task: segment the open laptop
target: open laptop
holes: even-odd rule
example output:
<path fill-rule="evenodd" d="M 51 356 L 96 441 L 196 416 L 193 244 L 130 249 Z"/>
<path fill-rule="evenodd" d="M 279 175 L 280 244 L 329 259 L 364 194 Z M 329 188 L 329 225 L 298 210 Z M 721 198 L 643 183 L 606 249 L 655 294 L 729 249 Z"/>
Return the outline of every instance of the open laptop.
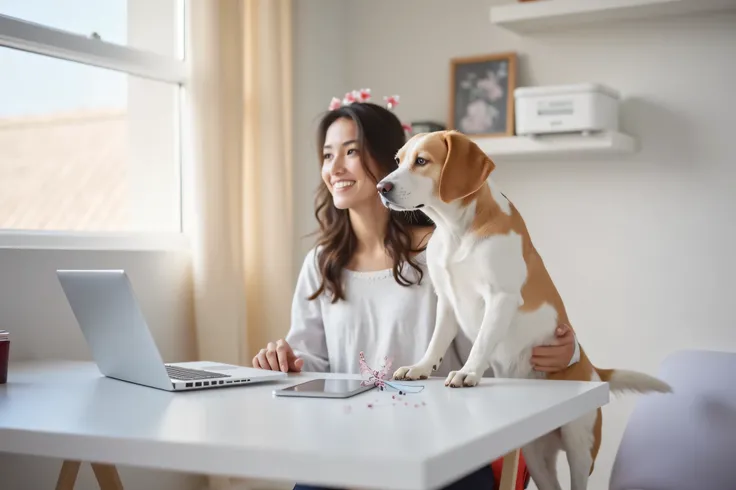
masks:
<path fill-rule="evenodd" d="M 215 388 L 274 380 L 286 377 L 285 373 L 206 361 L 171 363 L 164 363 L 142 313 L 126 273 L 121 270 L 57 270 L 57 275 L 67 299 L 90 348 L 93 357 L 103 375 L 120 380 L 169 391 Z"/>

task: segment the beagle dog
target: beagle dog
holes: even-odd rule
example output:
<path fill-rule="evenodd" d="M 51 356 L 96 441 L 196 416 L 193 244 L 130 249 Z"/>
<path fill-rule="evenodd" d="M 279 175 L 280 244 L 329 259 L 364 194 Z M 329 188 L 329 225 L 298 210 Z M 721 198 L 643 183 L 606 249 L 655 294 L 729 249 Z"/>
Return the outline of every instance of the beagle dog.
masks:
<path fill-rule="evenodd" d="M 496 164 L 470 139 L 457 131 L 440 131 L 414 135 L 397 153 L 398 168 L 377 184 L 383 204 L 393 210 L 407 211 L 420 209 L 435 222 L 436 228 L 427 246 L 428 271 L 438 297 L 435 328 L 426 352 L 416 364 L 395 370 L 394 378 L 401 380 L 425 379 L 439 366 L 447 349 L 460 330 L 474 342 L 464 367 L 447 375 L 445 386 L 470 387 L 476 385 L 489 367 L 498 378 L 538 378 L 608 382 L 610 391 L 671 392 L 670 386 L 654 377 L 632 371 L 600 369 L 594 366 L 580 346 L 580 360 L 563 371 L 546 376 L 533 370 L 530 362 L 532 347 L 552 342 L 558 323 L 570 324 L 563 302 L 532 240 L 519 212 L 489 177 Z M 559 450 L 567 451 L 573 490 L 585 490 L 601 441 L 602 413 L 598 409 L 534 441 L 522 448 L 531 475 L 540 490 L 559 489 L 555 462 Z"/>

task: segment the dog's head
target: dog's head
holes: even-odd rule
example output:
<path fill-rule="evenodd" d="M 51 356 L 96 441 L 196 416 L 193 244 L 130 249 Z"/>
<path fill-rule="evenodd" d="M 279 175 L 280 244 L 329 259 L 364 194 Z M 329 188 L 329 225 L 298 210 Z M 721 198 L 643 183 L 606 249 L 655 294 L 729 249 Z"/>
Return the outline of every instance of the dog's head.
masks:
<path fill-rule="evenodd" d="M 432 208 L 464 199 L 479 190 L 484 184 L 495 167 L 493 162 L 470 138 L 456 131 L 440 131 L 415 135 L 399 150 L 396 157 L 399 167 L 379 182 L 377 187 L 384 205 L 395 210 L 413 210 L 425 207 Z"/>

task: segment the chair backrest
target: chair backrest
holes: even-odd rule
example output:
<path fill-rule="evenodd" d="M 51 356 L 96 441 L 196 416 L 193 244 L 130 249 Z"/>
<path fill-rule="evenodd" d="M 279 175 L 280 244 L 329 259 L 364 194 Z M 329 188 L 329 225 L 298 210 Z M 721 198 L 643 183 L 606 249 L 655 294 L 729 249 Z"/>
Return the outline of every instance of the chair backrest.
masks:
<path fill-rule="evenodd" d="M 638 400 L 625 430 L 613 467 L 609 486 L 609 490 L 641 490 L 646 489 L 669 490 L 720 489 L 736 488 L 736 383 L 736 353 L 709 351 L 681 351 L 670 356 L 662 363 L 658 376 L 672 385 L 674 394 L 643 394 Z"/>

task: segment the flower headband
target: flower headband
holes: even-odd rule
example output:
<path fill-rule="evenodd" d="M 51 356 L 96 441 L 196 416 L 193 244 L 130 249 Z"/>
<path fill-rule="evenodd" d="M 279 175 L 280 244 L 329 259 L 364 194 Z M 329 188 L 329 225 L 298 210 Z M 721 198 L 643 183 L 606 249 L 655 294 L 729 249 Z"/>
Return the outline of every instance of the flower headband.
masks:
<path fill-rule="evenodd" d="M 364 89 L 355 90 L 346 93 L 342 100 L 336 97 L 333 97 L 328 108 L 331 111 L 357 102 L 360 103 L 369 101 L 371 97 L 371 88 L 362 88 Z M 399 95 L 383 96 L 383 98 L 387 109 L 392 110 L 399 104 Z M 408 132 L 411 132 L 412 128 L 411 124 L 403 123 L 402 124 L 403 129 Z"/>

